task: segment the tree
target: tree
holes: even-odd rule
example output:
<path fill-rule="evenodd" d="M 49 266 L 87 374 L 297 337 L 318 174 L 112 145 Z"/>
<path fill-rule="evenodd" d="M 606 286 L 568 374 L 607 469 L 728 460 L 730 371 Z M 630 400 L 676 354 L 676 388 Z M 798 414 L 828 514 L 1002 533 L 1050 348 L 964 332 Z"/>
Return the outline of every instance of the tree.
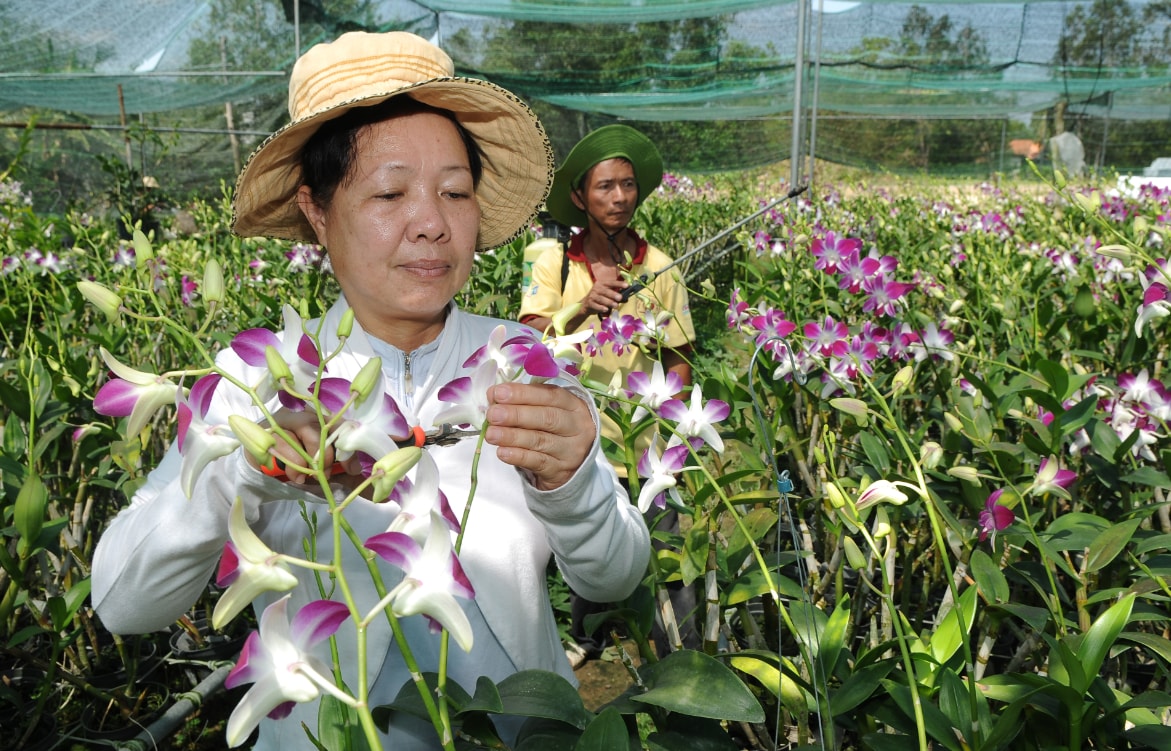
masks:
<path fill-rule="evenodd" d="M 913 4 L 905 17 L 897 39 L 886 37 L 864 37 L 852 53 L 854 59 L 873 70 L 870 77 L 877 80 L 906 79 L 913 86 L 915 75 L 942 74 L 952 78 L 986 68 L 989 62 L 987 43 L 982 34 L 968 22 L 958 29 L 948 14 L 935 16 L 923 6 Z M 991 135 L 984 122 L 958 119 L 946 121 L 908 118 L 904 120 L 869 122 L 863 130 L 856 127 L 844 134 L 856 159 L 868 163 L 923 169 L 972 163 L 986 158 L 992 152 Z M 964 94 L 941 95 L 933 100 L 942 105 L 944 97 L 964 97 Z M 890 107 L 894 111 L 898 104 L 892 101 Z"/>
<path fill-rule="evenodd" d="M 720 91 L 722 87 L 742 86 L 761 74 L 780 70 L 775 53 L 735 43 L 726 45 L 725 21 L 719 17 L 626 24 L 569 24 L 523 20 L 494 26 L 480 38 L 462 31 L 446 38 L 445 47 L 460 66 L 526 97 L 545 125 L 559 160 L 589 131 L 617 120 L 616 116 L 565 109 L 542 99 L 555 94 L 608 92 L 618 96 L 630 93 Z M 712 107 L 711 120 L 639 121 L 630 123 L 647 134 L 660 148 L 668 169 L 698 171 L 732 169 L 783 159 L 781 134 L 787 135 L 788 128 L 766 120 L 719 120 L 720 108 Z"/>

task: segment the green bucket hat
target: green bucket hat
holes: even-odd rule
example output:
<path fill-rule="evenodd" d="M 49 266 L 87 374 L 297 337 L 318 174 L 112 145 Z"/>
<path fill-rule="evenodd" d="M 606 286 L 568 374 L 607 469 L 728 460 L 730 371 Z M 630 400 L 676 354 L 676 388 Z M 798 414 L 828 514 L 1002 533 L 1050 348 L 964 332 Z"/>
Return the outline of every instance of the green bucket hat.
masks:
<path fill-rule="evenodd" d="M 632 163 L 639 190 L 637 207 L 658 187 L 662 179 L 663 167 L 661 155 L 653 143 L 642 133 L 628 126 L 617 124 L 602 127 L 590 133 L 575 145 L 560 168 L 556 170 L 546 207 L 550 215 L 559 223 L 569 226 L 585 227 L 588 223 L 587 215 L 572 202 L 571 191 L 579 184 L 587 171 L 600 162 L 617 157 L 625 158 Z"/>

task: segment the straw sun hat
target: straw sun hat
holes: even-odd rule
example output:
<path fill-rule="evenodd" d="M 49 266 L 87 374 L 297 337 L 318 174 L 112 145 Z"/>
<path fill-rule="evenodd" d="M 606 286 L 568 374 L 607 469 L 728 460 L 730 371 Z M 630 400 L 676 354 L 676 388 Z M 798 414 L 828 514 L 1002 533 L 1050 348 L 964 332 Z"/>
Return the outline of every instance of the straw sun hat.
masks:
<path fill-rule="evenodd" d="M 249 159 L 239 177 L 233 201 L 233 231 L 242 237 L 261 236 L 316 243 L 316 234 L 295 203 L 301 181 L 300 154 L 307 141 L 325 123 L 357 107 L 373 106 L 400 94 L 451 112 L 459 123 L 471 134 L 482 151 L 483 173 L 476 192 L 482 215 L 476 250 L 495 248 L 510 242 L 527 227 L 550 188 L 553 154 L 543 128 L 530 108 L 512 93 L 488 81 L 454 76 L 454 63 L 444 51 L 415 35 L 404 32 L 373 33 L 347 32 L 332 42 L 315 45 L 297 60 L 290 79 L 289 107 L 291 122 L 265 140 Z"/>
<path fill-rule="evenodd" d="M 575 145 L 555 175 L 547 203 L 547 209 L 551 216 L 560 223 L 569 226 L 586 227 L 589 221 L 585 213 L 572 202 L 571 194 L 592 167 L 611 158 L 622 157 L 631 162 L 639 189 L 636 208 L 656 189 L 662 180 L 663 164 L 660 153 L 652 141 L 639 131 L 625 125 L 615 124 L 602 127 L 589 133 Z"/>

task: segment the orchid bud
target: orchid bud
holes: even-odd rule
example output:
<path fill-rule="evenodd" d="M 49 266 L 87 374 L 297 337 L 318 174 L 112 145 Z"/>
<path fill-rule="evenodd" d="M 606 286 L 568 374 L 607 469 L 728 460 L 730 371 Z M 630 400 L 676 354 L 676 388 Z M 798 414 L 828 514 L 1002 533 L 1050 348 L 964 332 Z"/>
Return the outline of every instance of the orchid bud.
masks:
<path fill-rule="evenodd" d="M 382 385 L 382 362 L 380 357 L 374 357 L 366 362 L 352 382 L 350 391 L 358 396 L 358 401 L 363 401 L 374 392 L 375 387 Z"/>
<path fill-rule="evenodd" d="M 1073 196 L 1074 201 L 1086 212 L 1094 212 L 1098 210 L 1101 204 L 1096 192 L 1089 195 L 1081 193 L 1075 193 Z"/>
<path fill-rule="evenodd" d="M 836 482 L 830 482 L 825 487 L 826 495 L 831 505 L 835 508 L 841 508 L 846 505 L 847 499 L 844 493 Z"/>
<path fill-rule="evenodd" d="M 349 337 L 352 333 L 354 321 L 354 312 L 352 307 L 347 307 L 343 314 L 338 326 L 337 334 L 339 338 L 344 339 Z"/>
<path fill-rule="evenodd" d="M 1110 244 L 1098 248 L 1096 252 L 1101 255 L 1112 258 L 1128 262 L 1133 252 L 1125 246 L 1117 244 Z M 1140 232 L 1144 232 L 1149 225 L 1146 222 L 1144 217 L 1139 216 L 1135 218 L 1136 231 L 1139 229 L 1139 221 L 1143 219 L 1144 227 Z"/>
<path fill-rule="evenodd" d="M 580 311 L 582 306 L 581 302 L 577 302 L 563 308 L 554 314 L 551 319 L 555 334 L 559 336 L 564 335 L 568 324 Z"/>
<path fill-rule="evenodd" d="M 830 405 L 840 411 L 848 414 L 854 417 L 859 426 L 866 426 L 869 421 L 868 407 L 863 401 L 852 398 L 841 397 L 830 400 Z"/>
<path fill-rule="evenodd" d="M 880 506 L 876 510 L 874 524 L 872 534 L 874 538 L 879 539 L 888 536 L 891 532 L 891 528 L 889 520 L 889 515 L 884 507 Z"/>
<path fill-rule="evenodd" d="M 91 281 L 81 281 L 77 283 L 77 287 L 85 299 L 101 311 L 111 323 L 119 318 L 122 300 L 120 296 L 105 286 Z"/>
<path fill-rule="evenodd" d="M 963 307 L 966 302 L 962 299 L 955 299 L 949 306 L 948 310 L 949 314 L 953 315 L 960 311 Z"/>
<path fill-rule="evenodd" d="M 236 437 L 250 454 L 262 465 L 267 464 L 269 457 L 269 453 L 276 443 L 276 439 L 269 431 L 252 421 L 239 415 L 230 415 L 228 419 L 229 425 Z"/>
<path fill-rule="evenodd" d="M 979 474 L 977 469 L 969 465 L 958 465 L 952 467 L 947 470 L 947 474 L 975 485 L 979 485 Z"/>
<path fill-rule="evenodd" d="M 895 375 L 892 380 L 892 396 L 899 394 L 911 383 L 914 375 L 914 367 L 908 364 L 902 367 Z"/>
<path fill-rule="evenodd" d="M 133 232 L 133 236 L 132 240 L 135 252 L 135 256 L 136 268 L 143 268 L 147 262 L 154 258 L 154 253 L 150 241 L 141 230 L 136 228 Z"/>
<path fill-rule="evenodd" d="M 374 463 L 372 472 L 373 484 L 373 498 L 377 501 L 388 498 L 394 487 L 419 460 L 423 452 L 421 448 L 414 446 L 402 447 L 387 454 Z"/>
<path fill-rule="evenodd" d="M 944 420 L 950 429 L 957 432 L 962 432 L 963 428 L 963 422 L 956 416 L 948 411 L 943 413 Z"/>
<path fill-rule="evenodd" d="M 298 301 L 298 312 L 302 320 L 305 320 L 310 318 L 309 304 L 307 299 L 303 298 Z"/>
<path fill-rule="evenodd" d="M 701 281 L 700 288 L 705 294 L 711 297 L 715 297 L 718 293 L 715 286 L 709 277 L 708 277 Z"/>
<path fill-rule="evenodd" d="M 1063 171 L 1055 168 L 1054 171 L 1054 181 L 1058 189 L 1064 189 L 1067 184 L 1067 180 Z"/>
<path fill-rule="evenodd" d="M 932 470 L 938 467 L 943 457 L 943 448 L 939 443 L 932 441 L 926 441 L 920 448 L 919 457 L 923 467 L 928 470 Z"/>
<path fill-rule="evenodd" d="M 842 542 L 847 561 L 851 568 L 858 570 L 864 570 L 867 566 L 867 562 L 866 558 L 854 540 L 848 536 L 844 536 Z"/>
<path fill-rule="evenodd" d="M 293 375 L 289 366 L 281 356 L 278 350 L 272 345 L 265 346 L 265 357 L 266 365 L 275 383 L 280 384 L 282 381 L 293 382 Z"/>
<path fill-rule="evenodd" d="M 202 291 L 204 300 L 208 303 L 219 303 L 224 301 L 224 284 L 222 268 L 217 259 L 209 259 L 205 267 Z"/>

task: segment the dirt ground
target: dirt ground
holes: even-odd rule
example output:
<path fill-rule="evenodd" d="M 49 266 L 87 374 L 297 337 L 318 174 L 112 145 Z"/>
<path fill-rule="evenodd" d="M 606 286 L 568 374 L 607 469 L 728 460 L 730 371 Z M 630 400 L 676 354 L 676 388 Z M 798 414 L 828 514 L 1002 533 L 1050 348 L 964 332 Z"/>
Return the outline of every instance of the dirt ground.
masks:
<path fill-rule="evenodd" d="M 586 708 L 591 711 L 595 711 L 623 693 L 633 683 L 624 665 L 611 648 L 602 653 L 601 658 L 585 660 L 575 671 L 575 675 L 580 682 L 579 692 Z M 624 645 L 635 665 L 640 664 L 636 646 L 631 642 Z"/>

